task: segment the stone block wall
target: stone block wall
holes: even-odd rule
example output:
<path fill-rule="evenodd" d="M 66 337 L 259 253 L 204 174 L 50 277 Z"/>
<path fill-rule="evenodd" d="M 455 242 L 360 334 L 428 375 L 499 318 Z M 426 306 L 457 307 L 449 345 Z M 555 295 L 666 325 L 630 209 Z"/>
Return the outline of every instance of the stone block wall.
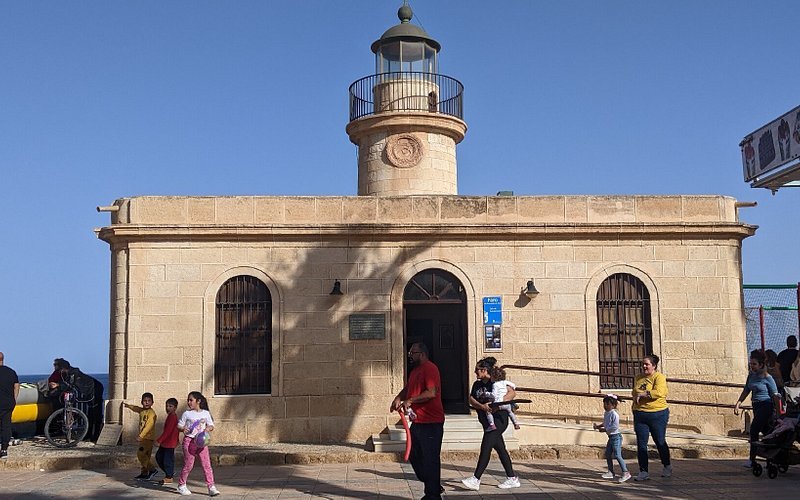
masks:
<path fill-rule="evenodd" d="M 741 293 L 741 241 L 755 230 L 737 221 L 734 199 L 714 196 L 626 197 L 475 197 L 417 196 L 409 197 L 146 197 L 117 200 L 120 209 L 99 235 L 113 246 L 111 410 L 122 400 L 137 402 L 142 391 L 154 392 L 159 410 L 168 396 L 183 401 L 189 390 L 203 390 L 218 423 L 217 442 L 362 441 L 395 420 L 387 411 L 390 400 L 401 387 L 404 361 L 402 291 L 412 275 L 427 268 L 442 268 L 459 278 L 467 291 L 469 365 L 483 356 L 481 297 L 489 295 L 503 296 L 503 352 L 493 354 L 505 363 L 597 371 L 595 292 L 604 278 L 618 271 L 633 274 L 645 283 L 651 296 L 653 343 L 668 377 L 740 382 L 747 371 Z M 213 396 L 214 294 L 227 279 L 240 274 L 255 275 L 269 287 L 273 302 L 273 391 L 269 396 Z M 602 409 L 597 399 L 533 394 L 535 415 L 577 421 L 598 417 Z M 670 423 L 679 428 L 706 433 L 724 433 L 741 425 L 728 411 L 675 405 Z M 598 392 L 597 377 L 512 371 L 509 376 L 520 386 Z M 386 313 L 386 340 L 349 340 L 347 320 L 352 313 Z M 672 384 L 670 398 L 734 403 L 738 391 L 700 389 Z M 532 277 L 541 293 L 530 302 L 521 295 L 521 288 Z M 341 280 L 344 296 L 328 295 L 336 279 Z M 130 437 L 136 415 L 123 415 Z"/>
<path fill-rule="evenodd" d="M 359 145 L 359 166 L 358 193 L 364 195 L 376 194 L 394 196 L 412 193 L 457 194 L 457 177 L 456 144 L 452 138 L 434 133 L 406 133 L 394 134 L 383 131 L 363 138 Z"/>

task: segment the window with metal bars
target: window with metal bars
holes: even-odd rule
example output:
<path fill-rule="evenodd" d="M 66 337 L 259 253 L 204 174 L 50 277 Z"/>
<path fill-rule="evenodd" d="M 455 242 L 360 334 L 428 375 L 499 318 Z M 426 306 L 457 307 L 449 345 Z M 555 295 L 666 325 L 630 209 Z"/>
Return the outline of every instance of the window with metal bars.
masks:
<path fill-rule="evenodd" d="M 255 277 L 243 275 L 228 279 L 218 291 L 216 299 L 215 380 L 215 394 L 221 395 L 248 394 L 271 394 L 272 336 L 272 308 L 271 295 L 266 285 Z"/>
<path fill-rule="evenodd" d="M 649 292 L 641 280 L 630 274 L 618 273 L 610 276 L 601 283 L 597 293 L 597 307 L 599 366 L 600 372 L 605 374 L 600 377 L 601 389 L 622 389 L 631 387 L 633 379 L 619 375 L 637 375 L 642 357 L 652 352 L 652 334 Z"/>

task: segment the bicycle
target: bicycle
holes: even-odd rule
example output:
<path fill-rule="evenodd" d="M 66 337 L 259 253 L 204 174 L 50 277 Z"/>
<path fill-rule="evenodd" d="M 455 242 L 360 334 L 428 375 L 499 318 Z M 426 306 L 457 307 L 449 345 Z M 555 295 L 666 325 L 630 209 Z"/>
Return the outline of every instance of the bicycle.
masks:
<path fill-rule="evenodd" d="M 75 447 L 78 443 L 84 439 L 88 431 L 89 421 L 85 413 L 76 407 L 77 391 L 74 386 L 69 386 L 67 390 L 63 392 L 64 408 L 57 410 L 49 416 L 45 424 L 44 431 L 47 441 L 52 445 L 61 448 Z"/>

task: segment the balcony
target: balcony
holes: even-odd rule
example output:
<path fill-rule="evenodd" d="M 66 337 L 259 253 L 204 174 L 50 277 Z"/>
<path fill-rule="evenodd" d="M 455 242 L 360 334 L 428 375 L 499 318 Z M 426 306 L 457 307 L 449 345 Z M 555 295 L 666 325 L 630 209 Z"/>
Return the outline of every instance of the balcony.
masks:
<path fill-rule="evenodd" d="M 445 114 L 463 120 L 463 86 L 459 81 L 445 75 L 423 72 L 392 72 L 371 75 L 356 81 L 349 87 L 350 105 L 350 122 L 366 116 L 387 113 L 417 113 L 421 112 Z"/>

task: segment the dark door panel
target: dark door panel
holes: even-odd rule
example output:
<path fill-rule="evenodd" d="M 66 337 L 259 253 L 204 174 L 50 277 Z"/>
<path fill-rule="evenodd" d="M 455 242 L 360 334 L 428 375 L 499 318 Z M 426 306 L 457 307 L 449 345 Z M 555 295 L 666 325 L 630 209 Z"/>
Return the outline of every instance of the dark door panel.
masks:
<path fill-rule="evenodd" d="M 467 334 L 463 306 L 448 304 L 441 305 L 414 305 L 406 306 L 406 353 L 413 342 L 422 342 L 426 344 L 431 354 L 430 358 L 438 367 L 442 381 L 442 399 L 445 411 L 449 413 L 468 413 L 467 391 Z"/>

